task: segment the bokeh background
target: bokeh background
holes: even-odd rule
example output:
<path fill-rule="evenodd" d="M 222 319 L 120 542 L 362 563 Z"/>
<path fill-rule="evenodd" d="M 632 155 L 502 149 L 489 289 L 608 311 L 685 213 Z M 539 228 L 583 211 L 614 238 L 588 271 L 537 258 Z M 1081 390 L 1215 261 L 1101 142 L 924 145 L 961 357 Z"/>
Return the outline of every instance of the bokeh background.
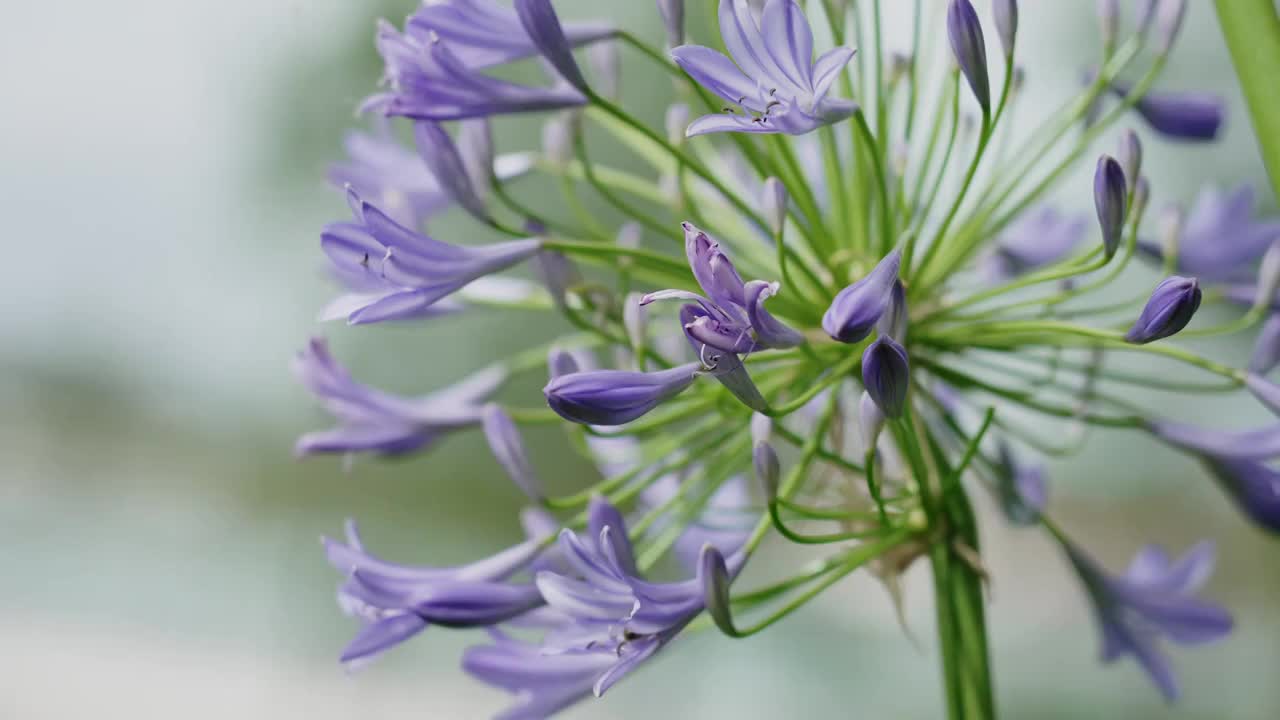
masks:
<path fill-rule="evenodd" d="M 465 678 L 455 665 L 458 651 L 477 636 L 435 629 L 352 677 L 335 660 L 354 628 L 334 607 L 334 577 L 316 541 L 354 515 L 383 554 L 410 562 L 453 563 L 513 541 L 519 500 L 474 432 L 449 438 L 431 457 L 391 463 L 358 462 L 349 473 L 329 457 L 297 463 L 289 453 L 294 437 L 328 421 L 288 374 L 289 357 L 311 334 L 324 333 L 358 376 L 397 390 L 424 391 L 556 330 L 558 322 L 489 312 L 394 328 L 319 327 L 313 317 L 332 290 L 320 271 L 317 230 L 346 211 L 323 174 L 380 70 L 371 40 L 374 18 L 402 19 L 413 0 L 223 0 L 216 2 L 5 2 L 0 27 L 0 157 L 5 256 L 0 273 L 0 719 L 484 718 L 508 699 Z M 987 558 L 995 577 L 990 612 L 1000 705 L 1008 718 L 1274 718 L 1280 716 L 1279 547 L 1245 525 L 1196 466 L 1132 434 L 1095 435 L 1081 459 L 1053 464 L 1053 504 L 1060 521 L 1114 568 L 1148 540 L 1179 550 L 1203 536 L 1218 540 L 1222 563 L 1207 593 L 1235 610 L 1239 629 L 1224 644 L 1176 653 L 1187 698 L 1170 709 L 1130 661 L 1108 669 L 1097 664 L 1098 640 L 1081 593 L 1055 548 L 1036 532 L 1010 532 L 995 514 L 985 512 Z M 935 718 L 941 707 L 930 622 L 928 577 L 908 576 L 908 616 L 918 645 L 903 637 L 882 587 L 854 578 L 762 637 L 734 642 L 711 632 L 688 639 L 602 700 L 568 713 L 573 718 Z M 1163 86 L 1211 88 L 1229 100 L 1230 120 L 1221 143 L 1182 147 L 1146 139 L 1156 205 L 1189 200 L 1200 183 L 1255 183 L 1267 212 L 1275 211 L 1210 3 L 1196 1 Z M 1024 2 L 1022 39 L 1030 89 L 1023 119 L 1046 112 L 1098 52 L 1092 2 Z M 561 0 L 564 16 L 601 14 L 659 42 L 662 33 L 649 0 Z M 670 85 L 628 56 L 623 66 L 627 106 L 659 119 Z M 1245 399 L 1157 398 L 1167 412 L 1238 423 L 1262 418 Z M 569 487 L 591 478 L 586 463 L 568 457 L 559 434 L 533 435 L 534 462 Z M 506 121 L 499 136 L 504 150 L 536 143 L 538 119 Z M 1079 176 L 1063 203 L 1087 206 L 1087 176 Z M 1249 349 L 1243 338 L 1216 351 L 1238 361 Z M 438 232 L 475 232 L 461 219 L 447 219 Z M 600 149 L 598 155 L 624 166 L 628 158 Z"/>

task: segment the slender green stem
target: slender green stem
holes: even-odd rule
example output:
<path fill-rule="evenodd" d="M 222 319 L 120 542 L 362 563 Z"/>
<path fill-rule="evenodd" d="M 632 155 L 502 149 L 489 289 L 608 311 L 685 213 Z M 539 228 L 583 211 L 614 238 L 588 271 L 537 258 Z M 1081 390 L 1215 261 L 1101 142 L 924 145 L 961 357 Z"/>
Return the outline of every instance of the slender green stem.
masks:
<path fill-rule="evenodd" d="M 1262 148 L 1262 157 L 1269 173 L 1276 198 L 1280 202 L 1280 99 L 1276 92 L 1276 69 L 1280 67 L 1280 20 L 1273 0 L 1216 0 L 1215 4 L 1220 24 L 1248 105 L 1255 132 L 1254 136 Z"/>

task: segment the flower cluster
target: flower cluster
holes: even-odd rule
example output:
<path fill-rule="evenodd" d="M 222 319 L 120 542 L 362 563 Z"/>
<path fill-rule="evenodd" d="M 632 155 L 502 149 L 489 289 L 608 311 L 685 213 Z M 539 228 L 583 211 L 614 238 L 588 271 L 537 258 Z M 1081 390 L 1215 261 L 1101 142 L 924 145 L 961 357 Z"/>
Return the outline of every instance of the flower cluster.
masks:
<path fill-rule="evenodd" d="M 1257 220 L 1251 190 L 1205 190 L 1186 214 L 1174 206 L 1153 223 L 1140 133 L 1115 127 L 1127 117 L 1151 133 L 1188 143 L 1214 140 L 1222 122 L 1222 102 L 1208 93 L 1162 93 L 1156 86 L 1185 14 L 1187 0 L 1148 0 L 1128 25 L 1115 2 L 1098 3 L 1102 59 L 1084 60 L 1086 83 L 1027 133 L 1012 129 L 1022 89 L 1016 0 L 991 0 L 989 11 L 1001 53 L 990 62 L 982 17 L 970 0 L 919 4 L 907 53 L 883 53 L 880 22 L 845 2 L 718 0 L 719 36 L 687 44 L 683 1 L 657 0 L 667 50 L 606 22 L 561 22 L 551 0 L 428 0 L 402 26 L 379 24 L 376 46 L 386 64 L 382 89 L 361 104 L 375 129 L 352 135 L 330 179 L 344 191 L 353 217 L 324 227 L 320 245 L 343 292 L 320 315 L 350 323 L 447 322 L 442 316 L 513 307 L 557 313 L 564 335 L 422 397 L 403 397 L 357 382 L 317 338 L 297 359 L 297 375 L 337 420 L 337 428 L 302 436 L 297 453 L 420 454 L 442 433 L 481 431 L 499 469 L 529 497 L 525 542 L 465 567 L 398 566 L 369 554 L 353 527 L 324 549 L 341 576 L 339 606 L 363 623 L 341 660 L 361 665 L 431 626 L 486 629 L 490 639 L 463 654 L 464 671 L 516 697 L 500 718 L 544 718 L 611 687 L 697 626 L 742 638 L 771 626 L 850 573 L 866 568 L 890 586 L 917 560 L 934 564 L 949 709 L 954 717 L 993 717 L 984 628 L 982 544 L 969 495 L 989 491 L 1011 524 L 1044 530 L 1059 542 L 1099 620 L 1105 660 L 1131 654 L 1170 700 L 1179 686 L 1158 641 L 1197 645 L 1225 637 L 1233 622 L 1224 609 L 1196 597 L 1213 570 L 1213 546 L 1202 542 L 1175 562 L 1154 545 L 1140 551 L 1124 575 L 1109 575 L 1052 517 L 1049 477 L 1034 455 L 1079 453 L 1089 426 L 1146 434 L 1198 460 L 1244 516 L 1268 533 L 1280 529 L 1280 424 L 1246 430 L 1185 424 L 1136 406 L 1123 390 L 1247 392 L 1280 415 L 1280 388 L 1265 378 L 1280 362 L 1280 221 Z M 570 496 L 548 495 L 521 437 L 527 424 L 558 424 L 601 475 Z M 818 564 L 744 591 L 739 575 L 768 538 L 830 549 Z M 674 78 L 679 97 L 655 129 L 618 104 L 622 68 Z M 1208 359 L 1169 341 L 1246 331 L 1262 325 L 1246 369 Z M 497 154 L 491 122 L 546 113 L 543 149 Z M 587 125 L 650 163 L 648 176 L 604 165 L 588 156 Z M 1107 364 L 1121 353 L 1206 374 L 1213 382 L 1188 384 Z M 476 237 L 440 239 L 427 233 L 435 215 L 456 207 L 475 219 Z M 538 175 L 564 190 L 564 211 L 520 199 L 518 179 Z M 498 392 L 510 376 L 546 376 L 543 397 L 507 398 Z M 542 83 L 499 78 L 492 69 L 537 58 L 550 78 Z M 1199 322 L 1202 302 L 1246 307 L 1222 325 Z M 683 580 L 656 580 L 655 568 L 671 555 L 683 569 Z M 1028 413 L 1062 426 L 1051 439 L 1033 432 Z M 1062 181 L 1080 163 L 1095 170 L 1088 187 Z M 528 262 L 541 283 L 507 274 Z M 402 144 L 390 123 L 409 127 L 414 147 Z M 1121 301 L 1095 299 L 1113 288 L 1132 288 Z M 1051 201 L 1092 208 L 1092 216 L 1063 210 Z"/>

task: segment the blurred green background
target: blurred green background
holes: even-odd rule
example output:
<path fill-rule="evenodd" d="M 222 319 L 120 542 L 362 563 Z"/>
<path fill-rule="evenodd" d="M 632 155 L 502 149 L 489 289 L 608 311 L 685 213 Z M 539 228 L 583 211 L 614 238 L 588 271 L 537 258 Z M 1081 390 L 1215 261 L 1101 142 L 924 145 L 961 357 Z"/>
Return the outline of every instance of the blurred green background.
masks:
<path fill-rule="evenodd" d="M 359 461 L 349 474 L 331 457 L 296 463 L 289 450 L 296 435 L 329 422 L 288 373 L 289 358 L 310 334 L 325 333 L 358 377 L 396 390 L 424 391 L 557 330 L 559 322 L 485 312 L 396 328 L 319 327 L 313 315 L 331 295 L 316 244 L 320 226 L 345 214 L 343 199 L 322 180 L 358 101 L 373 88 L 380 68 L 371 42 L 374 18 L 401 19 L 413 9 L 411 0 L 223 0 L 217 3 L 7 2 L 0 27 L 0 94 L 4 99 L 2 200 L 6 219 L 0 345 L 0 718 L 264 718 L 484 718 L 509 699 L 465 678 L 456 666 L 457 651 L 480 636 L 435 629 L 350 678 L 335 659 L 355 628 L 334 605 L 335 574 L 324 563 L 316 538 L 356 516 L 376 551 L 403 561 L 447 564 L 493 551 L 515 538 L 519 492 L 505 480 L 475 432 L 449 438 L 429 457 L 390 463 Z M 1098 666 L 1098 638 L 1081 593 L 1053 545 L 1034 532 L 1012 532 L 985 506 L 986 549 L 995 578 L 990 612 L 999 698 L 1007 718 L 1280 718 L 1279 548 L 1242 522 L 1196 466 L 1134 435 L 1095 435 L 1085 457 L 1053 466 L 1054 512 L 1110 566 L 1119 568 L 1142 543 L 1159 540 L 1177 551 L 1203 536 L 1218 539 L 1222 563 L 1207 593 L 1235 611 L 1239 627 L 1227 643 L 1175 653 L 1187 696 L 1175 709 L 1166 706 L 1133 663 Z M 881 587 L 855 578 L 762 637 L 736 642 L 711 633 L 689 638 L 608 696 L 567 714 L 575 718 L 935 718 L 941 713 L 926 573 L 907 578 L 909 618 L 919 647 L 903 637 Z M 1189 200 L 1198 184 L 1252 182 L 1274 213 L 1241 101 L 1209 2 L 1195 2 L 1164 86 L 1213 88 L 1231 103 L 1226 138 L 1212 147 L 1174 146 L 1147 139 L 1155 204 Z M 1045 113 L 1098 52 L 1092 2 L 1024 3 L 1022 44 L 1030 89 L 1022 119 Z M 650 0 L 557 2 L 565 16 L 602 15 L 658 42 L 662 33 Z M 657 121 L 670 83 L 624 55 L 626 105 Z M 585 462 L 567 458 L 557 432 L 529 437 L 542 474 L 576 486 L 590 478 Z M 1237 423 L 1263 417 L 1242 399 L 1164 398 L 1165 410 Z M 536 144 L 540 120 L 505 120 L 498 141 L 508 151 Z M 1086 206 L 1088 182 L 1076 179 L 1066 203 Z M 474 226 L 451 218 L 437 232 L 474 233 Z M 1240 358 L 1249 348 L 1243 338 L 1221 352 Z M 797 554 L 773 549 L 772 562 L 794 562 Z M 906 2 L 886 3 L 897 27 Z M 600 157 L 627 162 L 598 144 Z"/>

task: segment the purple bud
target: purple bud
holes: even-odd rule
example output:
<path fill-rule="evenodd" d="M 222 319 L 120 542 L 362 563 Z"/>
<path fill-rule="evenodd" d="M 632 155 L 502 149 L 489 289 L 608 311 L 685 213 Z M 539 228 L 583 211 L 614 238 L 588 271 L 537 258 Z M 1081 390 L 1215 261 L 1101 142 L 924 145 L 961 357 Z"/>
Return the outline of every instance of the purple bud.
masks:
<path fill-rule="evenodd" d="M 1140 221 L 1144 213 L 1150 198 L 1150 185 L 1146 176 L 1139 176 L 1133 189 L 1133 197 L 1130 209 L 1131 214 Z"/>
<path fill-rule="evenodd" d="M 1225 108 L 1222 98 L 1211 93 L 1188 91 L 1184 92 L 1148 92 L 1134 104 L 1134 108 L 1153 130 L 1171 139 L 1191 141 L 1210 141 L 1216 139 L 1224 119 Z M 1112 92 L 1122 98 L 1127 97 L 1130 91 L 1127 86 L 1112 84 Z"/>
<path fill-rule="evenodd" d="M 724 557 L 714 546 L 708 544 L 703 547 L 699 559 L 699 570 L 697 575 L 701 582 L 703 593 L 703 603 L 708 614 L 716 625 L 722 632 L 732 635 L 736 633 L 732 619 L 730 591 L 731 579 Z"/>
<path fill-rule="evenodd" d="M 1259 332 L 1249 364 L 1249 372 L 1264 376 L 1272 371 L 1280 362 L 1280 314 L 1271 314 Z"/>
<path fill-rule="evenodd" d="M 534 471 L 517 428 L 509 414 L 498 405 L 491 403 L 484 406 L 481 413 L 483 431 L 490 448 L 499 463 L 518 487 L 528 495 L 530 499 L 537 501 L 543 497 L 541 484 Z"/>
<path fill-rule="evenodd" d="M 652 373 L 617 370 L 585 371 L 553 378 L 543 389 L 550 408 L 566 419 L 578 423 L 610 426 L 625 424 L 640 417 L 661 403 L 683 392 L 696 379 L 699 363 L 691 363 L 677 367 Z"/>
<path fill-rule="evenodd" d="M 463 166 L 474 190 L 482 200 L 486 199 L 491 188 L 494 171 L 494 149 L 490 125 L 487 117 L 460 121 L 457 145 Z"/>
<path fill-rule="evenodd" d="M 569 375 L 580 372 L 582 368 L 572 353 L 563 349 L 553 347 L 549 352 L 547 361 L 549 373 L 549 378 L 553 380 L 562 376 Z"/>
<path fill-rule="evenodd" d="M 515 0 L 515 8 L 521 23 L 535 48 L 560 75 L 564 80 L 581 92 L 586 93 L 590 90 L 573 56 L 571 47 L 550 0 Z"/>
<path fill-rule="evenodd" d="M 1128 182 L 1136 182 L 1140 176 L 1143 152 L 1140 139 L 1134 131 L 1130 129 L 1123 132 L 1119 140 L 1116 157 Z"/>
<path fill-rule="evenodd" d="M 893 286 L 898 278 L 901 259 L 901 252 L 895 249 L 888 255 L 866 276 L 845 288 L 837 295 L 823 316 L 822 327 L 833 339 L 850 344 L 861 342 L 869 334 L 886 310 L 890 302 Z"/>
<path fill-rule="evenodd" d="M 657 6 L 666 30 L 668 47 L 673 48 L 684 44 L 684 25 L 685 5 L 684 0 L 657 0 Z"/>
<path fill-rule="evenodd" d="M 901 417 L 905 408 L 909 379 L 909 364 L 906 350 L 891 337 L 882 336 L 870 345 L 863 354 L 862 374 L 865 391 L 887 417 L 895 419 Z"/>
<path fill-rule="evenodd" d="M 1186 326 L 1200 306 L 1202 295 L 1197 279 L 1178 276 L 1171 276 L 1158 284 L 1136 322 L 1125 336 L 1127 343 L 1144 344 L 1174 335 Z"/>
<path fill-rule="evenodd" d="M 1104 48 L 1110 49 L 1114 47 L 1118 31 L 1119 19 L 1119 0 L 1097 0 L 1096 4 L 1100 33 Z"/>
<path fill-rule="evenodd" d="M 778 491 L 780 474 L 780 463 L 776 453 L 772 446 L 766 442 L 756 443 L 753 454 L 753 463 L 755 474 L 765 492 L 765 497 L 770 503 L 776 499 Z"/>
<path fill-rule="evenodd" d="M 616 100 L 620 91 L 620 62 L 619 53 L 616 43 L 611 41 L 601 41 L 587 47 L 587 57 L 593 76 L 597 83 L 600 95 L 607 98 Z"/>
<path fill-rule="evenodd" d="M 908 318 L 907 303 L 905 289 L 901 281 L 897 279 L 892 286 L 888 304 L 876 326 L 878 333 L 883 336 L 889 336 L 900 342 L 906 341 Z"/>
<path fill-rule="evenodd" d="M 541 250 L 535 255 L 535 268 L 557 307 L 564 308 L 567 294 L 570 288 L 579 285 L 582 281 L 582 277 L 577 267 L 563 254 L 555 251 Z"/>
<path fill-rule="evenodd" d="M 1280 533 L 1280 473 L 1259 461 L 1204 455 L 1203 459 L 1216 480 L 1244 513 L 1261 527 L 1275 533 Z"/>
<path fill-rule="evenodd" d="M 884 414 L 868 392 L 863 392 L 860 398 L 859 407 L 859 426 L 864 452 L 869 452 L 876 447 L 879 436 L 883 429 L 886 419 Z"/>
<path fill-rule="evenodd" d="M 1094 178 L 1094 198 L 1097 215 L 1102 231 L 1105 254 L 1107 258 L 1113 257 L 1119 246 L 1127 213 L 1128 194 L 1124 172 L 1119 163 L 1113 158 L 1104 154 L 1098 161 Z"/>
<path fill-rule="evenodd" d="M 779 287 L 777 283 L 770 283 L 760 280 L 753 280 L 745 284 L 745 295 L 747 316 L 755 333 L 757 342 L 764 347 L 780 349 L 798 346 L 804 342 L 804 335 L 774 318 L 764 307 L 765 300 L 777 293 Z"/>
<path fill-rule="evenodd" d="M 440 185 L 459 205 L 476 218 L 487 222 L 489 217 L 485 204 L 470 181 L 466 166 L 452 139 L 440 124 L 427 120 L 419 120 L 414 123 L 415 144 L 425 164 Z"/>
<path fill-rule="evenodd" d="M 761 413 L 753 413 L 750 423 L 750 430 L 753 446 L 768 441 L 772 434 L 773 422 L 770 417 Z"/>
<path fill-rule="evenodd" d="M 997 30 L 1006 59 L 1013 55 L 1018 24 L 1018 5 L 1016 0 L 992 0 L 992 10 Z"/>
<path fill-rule="evenodd" d="M 1184 19 L 1187 6 L 1186 0 L 1160 0 L 1155 20 L 1157 32 L 1157 48 L 1159 53 L 1163 54 L 1169 51 L 1179 32 Z"/>
<path fill-rule="evenodd" d="M 788 192 L 782 182 L 775 177 L 769 177 L 764 181 L 762 193 L 762 213 L 769 223 L 771 231 L 775 237 L 781 237 L 786 219 L 788 204 Z"/>
<path fill-rule="evenodd" d="M 947 16 L 947 30 L 952 50 L 959 66 L 984 113 L 990 113 L 990 94 L 984 36 L 977 14 L 969 0 L 950 0 Z"/>

